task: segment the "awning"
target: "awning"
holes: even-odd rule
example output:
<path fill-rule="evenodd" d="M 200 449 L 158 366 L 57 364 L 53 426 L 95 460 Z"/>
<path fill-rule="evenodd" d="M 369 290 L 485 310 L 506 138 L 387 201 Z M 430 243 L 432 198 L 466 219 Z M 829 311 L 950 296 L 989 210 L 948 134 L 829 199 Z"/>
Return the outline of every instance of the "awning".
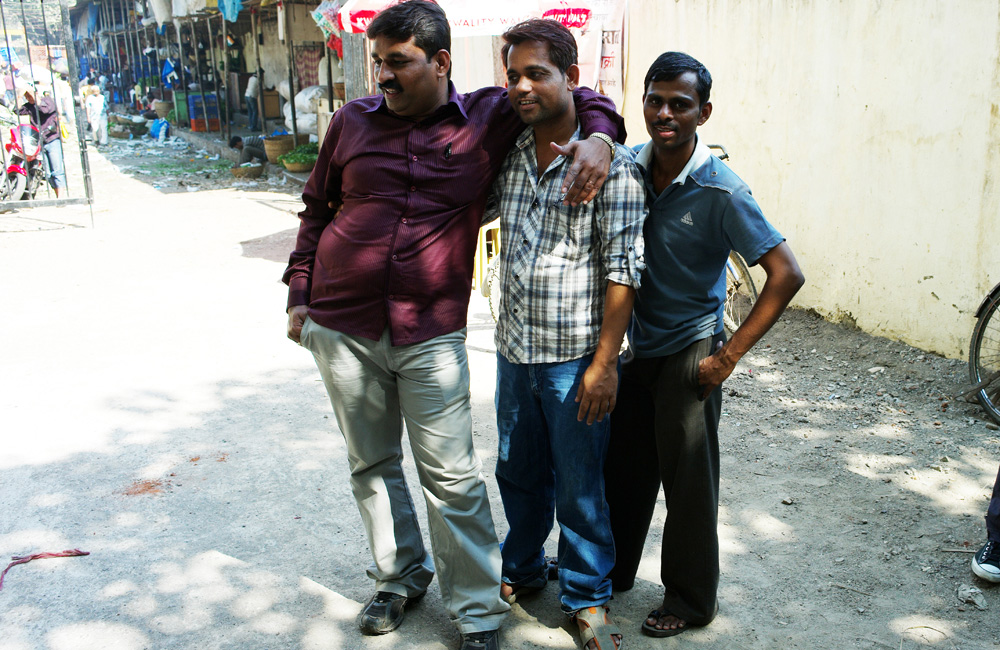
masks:
<path fill-rule="evenodd" d="M 568 27 L 587 32 L 592 14 L 591 4 L 586 0 L 508 0 L 504 2 L 485 2 L 481 0 L 438 0 L 438 4 L 445 10 L 450 22 L 452 35 L 456 37 L 494 35 L 500 35 L 508 28 L 528 18 L 539 17 L 556 19 Z M 347 0 L 339 12 L 340 30 L 349 33 L 363 33 L 376 14 L 385 8 L 399 3 L 403 0 Z"/>

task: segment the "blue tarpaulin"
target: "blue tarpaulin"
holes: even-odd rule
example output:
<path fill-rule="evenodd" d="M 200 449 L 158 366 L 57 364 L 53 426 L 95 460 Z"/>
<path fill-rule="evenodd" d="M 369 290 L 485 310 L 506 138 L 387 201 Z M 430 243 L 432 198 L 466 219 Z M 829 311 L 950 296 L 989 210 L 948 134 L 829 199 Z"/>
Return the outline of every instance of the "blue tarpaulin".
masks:
<path fill-rule="evenodd" d="M 17 52 L 14 48 L 0 47 L 0 59 L 3 63 L 7 64 L 14 63 L 19 63 L 19 58 Z"/>
<path fill-rule="evenodd" d="M 238 13 L 242 10 L 242 0 L 218 0 L 218 8 L 223 17 L 230 22 L 237 22 Z"/>

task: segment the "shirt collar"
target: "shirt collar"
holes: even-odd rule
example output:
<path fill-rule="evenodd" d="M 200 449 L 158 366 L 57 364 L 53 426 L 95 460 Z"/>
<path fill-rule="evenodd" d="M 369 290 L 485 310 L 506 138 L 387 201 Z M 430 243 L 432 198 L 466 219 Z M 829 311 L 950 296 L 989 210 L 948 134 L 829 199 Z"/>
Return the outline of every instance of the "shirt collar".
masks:
<path fill-rule="evenodd" d="M 529 126 L 519 135 L 514 145 L 519 149 L 522 150 L 530 145 L 534 145 L 534 131 L 533 127 Z M 571 137 L 568 142 L 573 142 L 581 139 L 581 127 L 578 119 L 574 134 Z"/>
<path fill-rule="evenodd" d="M 694 150 L 686 165 L 672 182 L 672 184 L 684 184 L 691 173 L 698 169 L 707 162 L 712 154 L 707 145 L 703 143 L 698 135 L 695 134 L 696 142 Z M 653 144 L 650 142 L 643 146 L 637 155 L 635 160 L 636 164 L 642 167 L 648 175 L 653 157 Z"/>
<path fill-rule="evenodd" d="M 463 118 L 468 119 L 468 115 L 464 105 L 464 95 L 459 94 L 453 83 L 449 80 L 448 85 L 449 96 L 445 104 L 435 112 L 435 114 L 453 103 Z M 380 95 L 380 101 L 363 112 L 368 113 L 379 111 L 388 113 L 389 112 L 384 95 Z"/>

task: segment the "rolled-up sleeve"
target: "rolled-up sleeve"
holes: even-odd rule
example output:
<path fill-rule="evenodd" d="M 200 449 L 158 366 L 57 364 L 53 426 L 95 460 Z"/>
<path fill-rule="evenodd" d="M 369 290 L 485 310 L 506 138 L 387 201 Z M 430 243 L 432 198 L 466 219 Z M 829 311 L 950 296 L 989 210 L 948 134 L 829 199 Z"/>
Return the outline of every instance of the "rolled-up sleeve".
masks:
<path fill-rule="evenodd" d="M 630 150 L 619 145 L 607 178 L 597 199 L 596 211 L 599 216 L 602 253 L 608 281 L 638 289 L 645 264 L 643 257 L 644 248 L 643 225 L 648 213 L 641 174 L 635 164 Z"/>

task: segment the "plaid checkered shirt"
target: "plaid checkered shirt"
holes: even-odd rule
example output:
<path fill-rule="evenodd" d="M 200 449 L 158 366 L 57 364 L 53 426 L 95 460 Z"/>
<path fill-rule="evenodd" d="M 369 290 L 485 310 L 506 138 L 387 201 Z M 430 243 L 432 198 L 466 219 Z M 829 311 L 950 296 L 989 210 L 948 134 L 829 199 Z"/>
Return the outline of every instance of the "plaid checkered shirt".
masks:
<path fill-rule="evenodd" d="M 559 155 L 540 176 L 537 171 L 534 130 L 530 127 L 523 132 L 503 164 L 488 201 L 485 220 L 500 219 L 502 241 L 499 273 L 502 292 L 495 338 L 497 349 L 509 362 L 528 364 L 570 361 L 595 351 L 602 323 L 607 281 L 638 289 L 644 266 L 642 228 L 647 212 L 642 177 L 633 162 L 633 151 L 618 144 L 605 182 L 596 198 L 587 205 L 563 206 L 561 189 L 572 160 Z M 579 125 L 571 141 L 580 139 Z"/>

